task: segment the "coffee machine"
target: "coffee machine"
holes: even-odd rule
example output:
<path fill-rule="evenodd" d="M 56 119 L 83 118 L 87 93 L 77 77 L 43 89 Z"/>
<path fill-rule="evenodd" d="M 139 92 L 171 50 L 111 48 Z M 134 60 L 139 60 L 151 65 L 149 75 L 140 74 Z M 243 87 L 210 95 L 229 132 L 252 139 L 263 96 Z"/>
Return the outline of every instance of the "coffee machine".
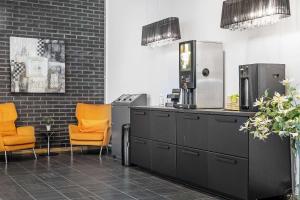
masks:
<path fill-rule="evenodd" d="M 285 78 L 285 64 L 251 64 L 249 65 L 243 65 L 239 66 L 239 82 L 240 104 L 240 111 L 256 111 L 259 109 L 254 106 L 254 102 L 259 98 L 264 95 L 265 91 L 268 90 L 269 96 L 273 96 L 276 91 L 281 94 L 285 94 L 285 87 L 281 83 Z"/>
<path fill-rule="evenodd" d="M 223 53 L 223 47 L 222 43 L 212 42 L 202 42 L 193 40 L 191 41 L 181 42 L 179 45 L 179 83 L 181 90 L 181 104 L 176 105 L 179 108 L 193 109 L 196 108 L 223 108 L 224 84 L 224 76 Z"/>

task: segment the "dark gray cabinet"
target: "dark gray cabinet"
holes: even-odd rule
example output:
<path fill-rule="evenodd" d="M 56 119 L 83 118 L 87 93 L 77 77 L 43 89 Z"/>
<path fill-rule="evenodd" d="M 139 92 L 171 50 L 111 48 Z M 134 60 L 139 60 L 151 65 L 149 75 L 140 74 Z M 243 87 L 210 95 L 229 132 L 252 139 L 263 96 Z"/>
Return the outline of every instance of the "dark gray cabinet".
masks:
<path fill-rule="evenodd" d="M 247 199 L 248 192 L 248 160 L 246 159 L 214 153 L 208 153 L 208 187 L 215 191 L 241 199 Z"/>
<path fill-rule="evenodd" d="M 290 156 L 290 138 L 281 138 L 276 135 L 271 135 L 268 139 L 264 141 L 257 139 L 250 139 L 249 144 L 249 194 L 250 199 L 256 198 L 261 199 L 266 196 L 277 196 L 283 194 L 288 191 L 292 188 L 291 181 L 291 177 L 289 173 L 283 173 L 291 170 L 291 163 Z"/>
<path fill-rule="evenodd" d="M 150 138 L 149 121 L 149 111 L 140 109 L 131 109 L 131 122 L 134 122 L 132 123 L 131 124 L 131 135 L 134 136 L 148 139 Z"/>
<path fill-rule="evenodd" d="M 209 121 L 209 125 L 208 144 L 209 150 L 214 152 L 247 158 L 248 158 L 248 134 L 239 131 L 240 127 L 247 119 L 247 117 L 231 116 L 215 115 L 211 115 Z"/>
<path fill-rule="evenodd" d="M 163 142 L 175 144 L 176 142 L 176 128 L 175 123 L 176 125 L 175 113 L 173 112 L 155 111 L 151 111 L 150 114 L 150 131 L 151 131 L 150 135 L 151 139 Z"/>
<path fill-rule="evenodd" d="M 291 185 L 290 156 L 290 150 L 289 139 L 282 139 L 276 136 L 270 138 L 266 141 L 255 140 L 247 134 L 239 131 L 240 127 L 249 117 L 244 113 L 223 111 L 179 110 L 160 108 L 133 108 L 131 111 L 131 141 L 130 145 L 131 157 L 131 163 L 165 176 L 171 177 L 194 186 L 200 187 L 222 195 L 232 199 L 238 199 L 251 200 L 268 198 L 281 195 L 286 195 Z"/>
<path fill-rule="evenodd" d="M 209 118 L 208 115 L 199 114 L 187 113 L 178 113 L 177 116 L 177 144 L 183 146 L 195 148 L 205 150 L 207 150 L 208 142 L 208 122 Z"/>
<path fill-rule="evenodd" d="M 130 156 L 131 154 L 131 163 L 147 169 L 150 169 L 151 167 L 151 141 L 146 139 L 134 137 L 131 137 L 130 141 L 131 147 Z"/>
<path fill-rule="evenodd" d="M 207 164 L 208 164 L 207 160 L 208 154 L 206 151 L 197 150 L 189 148 L 177 147 L 177 176 L 179 179 L 191 184 L 198 186 L 207 188 L 208 184 L 208 168 Z"/>
<path fill-rule="evenodd" d="M 152 170 L 156 172 L 167 176 L 174 177 L 176 176 L 176 147 L 177 146 L 166 143 L 157 142 L 153 141 L 152 144 L 151 150 L 152 158 Z"/>

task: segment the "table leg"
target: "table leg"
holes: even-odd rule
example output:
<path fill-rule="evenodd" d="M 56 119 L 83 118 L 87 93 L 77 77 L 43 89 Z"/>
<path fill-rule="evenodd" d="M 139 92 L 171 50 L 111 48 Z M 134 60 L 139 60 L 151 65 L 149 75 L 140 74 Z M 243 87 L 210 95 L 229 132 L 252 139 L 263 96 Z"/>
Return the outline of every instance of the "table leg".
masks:
<path fill-rule="evenodd" d="M 50 156 L 50 136 L 48 136 L 48 156 Z"/>

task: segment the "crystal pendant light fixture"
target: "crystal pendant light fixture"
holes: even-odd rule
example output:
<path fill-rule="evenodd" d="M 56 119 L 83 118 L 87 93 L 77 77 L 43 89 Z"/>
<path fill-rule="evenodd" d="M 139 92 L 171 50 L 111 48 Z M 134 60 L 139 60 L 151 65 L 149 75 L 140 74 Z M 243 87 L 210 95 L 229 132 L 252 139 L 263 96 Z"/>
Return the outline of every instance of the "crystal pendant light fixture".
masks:
<path fill-rule="evenodd" d="M 181 39 L 180 29 L 179 20 L 177 17 L 171 17 L 159 21 L 154 23 L 153 23 L 143 26 L 142 31 L 142 43 L 141 41 L 142 46 L 147 46 L 154 47 L 161 46 L 169 44 L 174 41 L 177 40 Z"/>
<path fill-rule="evenodd" d="M 221 28 L 233 30 L 244 30 L 263 26 L 271 24 L 277 23 L 280 19 L 288 17 L 291 15 L 290 10 L 290 5 L 289 0 L 227 0 L 223 2 L 222 18 L 221 23 Z"/>

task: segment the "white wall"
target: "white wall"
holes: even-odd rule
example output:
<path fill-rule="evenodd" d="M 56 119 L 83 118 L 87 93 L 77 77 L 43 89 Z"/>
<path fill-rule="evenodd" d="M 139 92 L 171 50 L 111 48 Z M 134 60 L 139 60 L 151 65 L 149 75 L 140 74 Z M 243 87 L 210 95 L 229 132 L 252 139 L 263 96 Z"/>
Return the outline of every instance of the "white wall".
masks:
<path fill-rule="evenodd" d="M 174 88 L 178 88 L 178 42 L 168 46 L 157 48 L 141 47 L 141 34 L 143 25 L 165 18 L 173 16 L 179 17 L 181 26 L 182 40 L 219 41 L 223 42 L 226 55 L 225 68 L 225 73 L 226 95 L 238 92 L 238 65 L 260 62 L 281 63 L 287 64 L 287 76 L 294 79 L 298 83 L 300 83 L 300 0 L 291 0 L 292 17 L 286 19 L 275 25 L 242 32 L 235 32 L 219 29 L 222 5 L 222 0 L 111 0 L 107 0 L 107 38 L 106 45 L 107 49 L 106 72 L 106 101 L 110 102 L 123 93 L 146 93 L 150 95 L 151 106 L 159 104 L 159 96 L 168 94 Z"/>

